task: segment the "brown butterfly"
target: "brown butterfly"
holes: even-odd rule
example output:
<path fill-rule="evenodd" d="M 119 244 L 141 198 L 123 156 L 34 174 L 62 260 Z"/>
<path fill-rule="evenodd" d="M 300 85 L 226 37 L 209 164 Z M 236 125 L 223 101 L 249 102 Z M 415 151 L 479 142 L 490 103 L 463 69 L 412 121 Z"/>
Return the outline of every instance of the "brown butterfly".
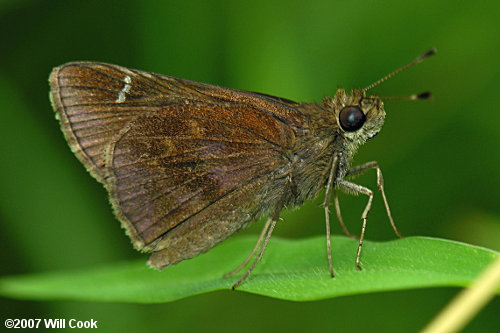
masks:
<path fill-rule="evenodd" d="M 355 265 L 360 268 L 360 258 L 367 217 L 373 197 L 373 191 L 346 179 L 368 169 L 376 169 L 378 188 L 382 194 L 389 219 L 396 234 L 400 235 L 394 224 L 384 192 L 382 173 L 375 161 L 350 169 L 349 164 L 358 147 L 380 131 L 385 115 L 382 99 L 376 96 L 367 96 L 366 91 L 436 52 L 432 50 L 366 88 L 353 90 L 350 95 L 340 88 L 333 97 L 325 97 L 322 103 L 300 103 L 259 93 L 230 89 L 104 63 L 90 62 L 73 62 L 55 68 L 50 75 L 51 100 L 63 132 L 72 150 L 93 176 L 106 187 L 115 213 L 138 250 L 151 253 L 148 265 L 160 269 L 207 251 L 261 216 L 269 217 L 254 249 L 245 261 L 228 276 L 240 271 L 257 254 L 250 268 L 232 287 L 237 287 L 245 280 L 262 256 L 281 211 L 285 208 L 300 205 L 326 188 L 324 207 L 326 217 L 328 254 L 330 274 L 334 276 L 331 259 L 328 203 L 333 192 L 338 219 L 345 233 L 350 235 L 341 218 L 336 190 L 341 189 L 351 193 L 367 195 L 369 199 L 362 216 L 362 228 Z M 421 99 L 429 97 L 428 92 L 399 99 Z"/>

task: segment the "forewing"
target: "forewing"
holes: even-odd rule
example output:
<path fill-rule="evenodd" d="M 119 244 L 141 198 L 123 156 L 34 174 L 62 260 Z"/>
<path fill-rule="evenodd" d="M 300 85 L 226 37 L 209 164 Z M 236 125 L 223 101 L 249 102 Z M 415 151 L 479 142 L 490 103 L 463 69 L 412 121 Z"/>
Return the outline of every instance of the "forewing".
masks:
<path fill-rule="evenodd" d="M 95 178 L 104 184 L 107 171 L 105 163 L 110 145 L 120 137 L 121 131 L 140 116 L 154 114 L 161 111 L 164 106 L 195 101 L 203 101 L 215 104 L 237 102 L 256 107 L 262 112 L 270 114 L 296 126 L 300 126 L 300 114 L 292 106 L 293 102 L 269 96 L 223 88 L 168 76 L 140 71 L 110 64 L 90 62 L 72 62 L 53 69 L 49 80 L 51 87 L 50 97 L 65 136 L 72 150 Z"/>

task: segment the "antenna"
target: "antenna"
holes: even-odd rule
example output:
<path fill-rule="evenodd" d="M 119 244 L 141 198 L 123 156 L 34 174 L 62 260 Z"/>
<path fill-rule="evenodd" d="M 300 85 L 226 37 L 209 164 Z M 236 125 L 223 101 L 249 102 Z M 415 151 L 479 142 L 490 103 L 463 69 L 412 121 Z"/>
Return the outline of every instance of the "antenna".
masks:
<path fill-rule="evenodd" d="M 422 62 L 423 61 L 427 58 L 435 54 L 436 54 L 437 50 L 433 48 L 417 58 L 411 62 L 399 68 L 385 76 L 380 79 L 372 84 L 361 90 L 365 92 L 370 89 L 376 86 L 390 78 L 411 67 Z M 430 97 L 430 95 L 431 94 L 427 93 L 429 96 L 427 97 L 418 97 L 423 94 L 416 95 L 412 95 L 401 99 L 407 99 L 411 100 L 420 99 L 424 99 Z M 412 98 L 409 98 L 413 96 L 416 96 Z M 394 99 L 389 97 L 388 99 Z"/>

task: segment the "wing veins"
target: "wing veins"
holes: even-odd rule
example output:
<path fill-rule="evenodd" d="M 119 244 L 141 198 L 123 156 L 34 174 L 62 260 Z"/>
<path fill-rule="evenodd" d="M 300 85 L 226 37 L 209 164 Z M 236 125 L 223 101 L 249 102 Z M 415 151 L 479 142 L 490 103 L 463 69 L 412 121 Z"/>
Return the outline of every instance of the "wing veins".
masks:
<path fill-rule="evenodd" d="M 223 195 L 219 197 L 215 200 L 211 202 L 207 205 L 183 220 L 170 229 L 161 234 L 152 241 L 144 245 L 149 245 L 158 239 L 160 239 L 170 232 L 184 223 L 195 216 L 199 214 L 213 205 L 219 201 L 230 195 L 236 191 L 241 189 L 249 185 L 259 179 L 265 176 L 267 176 L 267 174 L 262 175 L 262 174 L 257 177 L 255 177 L 251 179 L 246 182 L 239 187 L 236 187 L 232 189 Z"/>
<path fill-rule="evenodd" d="M 159 223 L 173 213 L 174 213 L 179 210 L 179 208 L 188 200 L 185 200 L 175 207 L 174 207 L 168 212 L 157 219 L 157 221 L 152 224 L 142 231 L 141 233 L 143 233 Z M 233 190 L 238 190 L 241 186 L 235 185 L 235 186 L 221 196 L 220 195 L 219 199 L 225 197 L 226 194 L 235 191 Z M 241 171 L 253 167 L 258 164 L 254 164 L 252 165 L 248 165 L 244 167 L 233 170 L 233 172 L 236 171 Z M 171 193 L 179 187 L 183 185 L 184 184 L 177 186 L 177 188 L 172 191 L 170 191 L 164 194 L 168 194 Z M 242 187 L 247 185 L 247 183 L 245 183 Z M 196 192 L 196 196 L 200 193 Z M 194 197 L 193 195 L 190 199 Z M 170 230 L 174 228 L 176 227 L 169 229 Z M 163 196 L 161 195 L 162 196 L 157 196 L 159 197 Z M 208 204 L 211 205 L 212 203 Z M 215 202 L 219 200 L 214 201 Z"/>
<path fill-rule="evenodd" d="M 130 76 L 130 73 L 123 72 L 122 70 L 108 64 L 104 63 L 97 63 L 98 65 L 109 69 L 115 72 L 123 73 Z M 151 84 L 148 79 L 143 79 L 143 80 L 139 82 L 143 83 L 152 89 L 157 91 L 159 94 L 163 93 L 163 91 L 159 89 L 154 85 Z M 111 77 L 105 73 L 96 69 L 92 68 L 94 71 L 102 74 L 106 76 Z M 125 68 L 129 71 L 137 75 L 137 72 L 127 68 Z M 115 78 L 114 79 L 120 82 L 123 82 L 123 79 L 119 79 Z M 143 78 L 145 77 L 141 75 L 142 79 Z"/>

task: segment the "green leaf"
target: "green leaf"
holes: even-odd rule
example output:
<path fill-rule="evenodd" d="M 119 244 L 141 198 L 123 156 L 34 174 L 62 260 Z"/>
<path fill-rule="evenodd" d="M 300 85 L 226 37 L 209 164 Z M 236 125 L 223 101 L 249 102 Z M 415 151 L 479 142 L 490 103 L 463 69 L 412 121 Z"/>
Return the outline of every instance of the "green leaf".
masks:
<path fill-rule="evenodd" d="M 348 295 L 402 289 L 444 286 L 467 286 L 499 254 L 491 250 L 452 241 L 421 237 L 412 237 L 386 242 L 365 242 L 362 259 L 363 271 L 356 270 L 354 263 L 357 241 L 343 237 L 333 237 L 333 256 L 336 278 L 329 278 L 324 236 L 301 240 L 272 239 L 262 261 L 244 284 L 238 290 L 286 300 L 305 301 Z M 68 299 L 73 300 L 148 303 L 168 302 L 194 295 L 229 288 L 239 277 L 222 278 L 223 274 L 229 272 L 242 261 L 255 242 L 255 237 L 241 237 L 224 243 L 207 253 L 158 272 L 146 266 L 145 261 L 111 264 L 105 267 L 68 271 L 42 273 L 25 276 L 4 277 L 0 279 L 0 295 L 16 298 L 38 300 Z"/>

